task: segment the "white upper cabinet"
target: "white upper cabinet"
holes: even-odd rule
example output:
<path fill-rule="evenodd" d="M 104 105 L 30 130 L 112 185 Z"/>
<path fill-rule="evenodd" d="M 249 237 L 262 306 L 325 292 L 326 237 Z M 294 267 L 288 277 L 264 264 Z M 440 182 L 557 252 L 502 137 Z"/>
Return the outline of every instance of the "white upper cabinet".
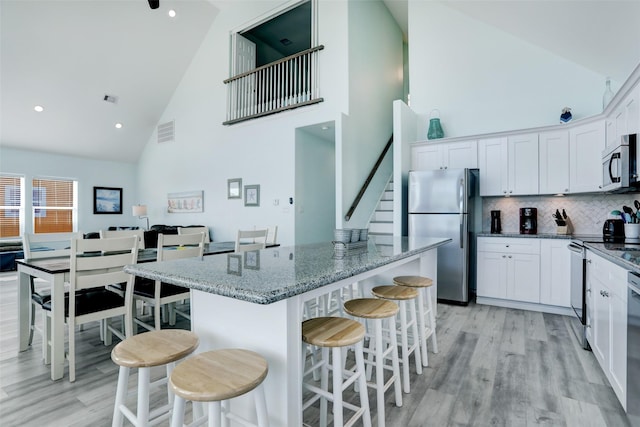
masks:
<path fill-rule="evenodd" d="M 514 135 L 506 137 L 485 139 L 478 141 L 478 165 L 480 169 L 480 194 L 484 196 L 507 195 L 519 195 L 538 194 L 538 134 L 530 134 Z"/>
<path fill-rule="evenodd" d="M 602 186 L 602 167 L 601 165 L 602 153 L 605 147 L 605 126 L 604 121 L 597 121 L 574 127 L 569 130 L 570 158 L 569 162 L 570 184 L 570 193 L 595 192 L 600 191 Z"/>
<path fill-rule="evenodd" d="M 620 143 L 622 135 L 632 134 L 640 132 L 640 85 L 636 85 L 612 112 L 606 119 L 605 131 L 606 133 L 606 147 L 614 146 Z"/>
<path fill-rule="evenodd" d="M 469 141 L 446 143 L 436 143 L 417 145 L 412 148 L 412 170 L 427 170 L 450 169 L 476 168 L 478 164 L 477 155 L 477 140 Z"/>
<path fill-rule="evenodd" d="M 563 130 L 559 131 L 539 133 L 539 194 L 549 194 L 568 193 L 570 185 L 569 162 L 569 134 L 568 130 Z"/>

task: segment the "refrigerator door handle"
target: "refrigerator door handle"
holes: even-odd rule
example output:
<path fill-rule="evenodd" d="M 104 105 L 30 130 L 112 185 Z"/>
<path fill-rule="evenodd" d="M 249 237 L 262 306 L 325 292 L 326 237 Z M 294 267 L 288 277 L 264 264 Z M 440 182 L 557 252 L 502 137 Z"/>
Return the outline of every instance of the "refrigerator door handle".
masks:
<path fill-rule="evenodd" d="M 465 246 L 465 235 L 466 223 L 465 225 L 466 220 L 466 216 L 462 213 L 460 215 L 460 248 L 464 248 Z"/>
<path fill-rule="evenodd" d="M 464 248 L 464 238 L 465 222 L 464 207 L 465 209 L 464 203 L 466 195 L 465 190 L 464 180 L 460 178 L 459 185 L 459 204 L 460 226 L 460 248 Z"/>

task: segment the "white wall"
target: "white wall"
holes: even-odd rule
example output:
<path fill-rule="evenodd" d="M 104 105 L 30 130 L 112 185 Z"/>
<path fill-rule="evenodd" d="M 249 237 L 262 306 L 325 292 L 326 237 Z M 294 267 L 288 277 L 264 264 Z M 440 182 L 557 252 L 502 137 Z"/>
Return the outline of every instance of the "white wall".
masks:
<path fill-rule="evenodd" d="M 105 229 L 110 226 L 146 226 L 146 222 L 132 216 L 131 206 L 138 203 L 136 185 L 136 164 L 95 160 L 77 157 L 65 156 L 0 147 L 0 173 L 16 174 L 25 177 L 26 195 L 31 194 L 31 185 L 33 178 L 56 178 L 69 179 L 78 181 L 78 231 L 85 233 Z M 123 188 L 123 214 L 97 215 L 93 214 L 93 186 L 115 187 Z M 32 201 L 30 197 L 25 197 L 26 222 L 25 227 L 25 232 L 33 232 L 33 225 L 31 215 Z"/>
<path fill-rule="evenodd" d="M 240 2 L 214 2 L 221 10 L 159 122 L 176 119 L 176 142 L 156 145 L 154 135 L 145 148 L 138 169 L 138 187 L 142 202 L 148 204 L 151 223 L 180 224 L 203 224 L 211 227 L 214 240 L 233 240 L 238 228 L 267 225 L 279 225 L 279 243 L 292 245 L 295 240 L 295 206 L 288 206 L 288 199 L 295 195 L 295 129 L 319 123 L 337 121 L 345 111 L 352 115 L 352 125 L 348 134 L 340 133 L 340 124 L 336 124 L 336 150 L 345 150 L 335 156 L 344 170 L 338 173 L 338 199 L 343 200 L 339 189 L 346 188 L 351 202 L 391 132 L 391 101 L 402 96 L 402 45 L 400 32 L 381 2 L 321 1 L 318 6 L 319 21 L 318 38 L 325 49 L 320 52 L 319 73 L 322 103 L 230 126 L 225 126 L 226 90 L 223 80 L 229 77 L 229 33 L 269 15 L 280 2 L 244 1 Z M 200 214 L 166 214 L 166 193 L 192 190 L 204 190 L 204 212 Z M 261 207 L 243 207 L 243 200 L 227 200 L 226 184 L 228 178 L 243 178 L 243 184 L 261 184 Z M 356 3 L 355 10 L 361 16 L 352 20 L 351 3 Z M 353 44 L 348 41 L 350 37 L 358 38 Z M 362 215 L 370 216 L 373 207 Z M 336 202 L 336 209 L 341 209 L 340 202 Z"/>
<path fill-rule="evenodd" d="M 344 209 L 342 213 L 342 218 L 346 214 L 393 132 L 393 114 L 392 101 L 403 98 L 403 52 L 402 33 L 383 2 L 359 1 L 350 1 L 348 10 L 349 18 L 349 125 L 345 127 L 345 140 L 341 146 L 343 158 L 340 166 L 343 170 L 342 183 Z M 388 161 L 386 170 L 381 172 L 372 183 L 349 222 L 342 221 L 345 227 L 354 228 L 362 228 L 366 226 L 385 185 L 391 174 L 392 163 Z"/>
<path fill-rule="evenodd" d="M 558 123 L 562 108 L 566 106 L 571 107 L 574 119 L 590 116 L 601 112 L 605 77 L 556 55 L 514 37 L 494 27 L 472 19 L 439 2 L 409 0 L 409 52 L 411 108 L 423 116 L 424 128 L 421 140 L 425 140 L 429 111 L 439 109 L 445 136 L 452 137 L 548 125 Z"/>
<path fill-rule="evenodd" d="M 303 129 L 298 129 L 296 133 L 295 155 L 296 159 L 295 182 L 295 203 L 296 207 L 295 224 L 295 245 L 332 240 L 335 226 L 334 215 L 336 208 L 336 197 L 335 174 L 336 167 L 335 154 L 335 136 L 332 130 L 327 130 L 331 135 L 324 138 L 319 137 Z M 287 201 L 283 201 L 286 206 Z"/>

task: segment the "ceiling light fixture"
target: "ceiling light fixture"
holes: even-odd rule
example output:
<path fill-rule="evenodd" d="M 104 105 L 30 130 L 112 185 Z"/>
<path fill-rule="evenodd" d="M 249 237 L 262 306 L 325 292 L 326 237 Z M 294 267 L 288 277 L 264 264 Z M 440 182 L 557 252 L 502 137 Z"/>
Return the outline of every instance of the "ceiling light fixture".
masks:
<path fill-rule="evenodd" d="M 287 38 L 284 38 L 280 40 L 280 44 L 281 42 L 284 46 L 288 46 L 292 44 L 292 41 Z"/>
<path fill-rule="evenodd" d="M 168 16 L 172 18 L 176 17 L 176 11 L 174 9 L 170 9 L 168 12 Z"/>
<path fill-rule="evenodd" d="M 117 129 L 121 129 L 123 127 L 122 123 L 119 123 L 119 122 L 115 124 L 115 126 Z"/>
<path fill-rule="evenodd" d="M 44 111 L 44 107 L 40 105 L 36 105 L 34 108 L 35 111 L 38 112 L 42 112 Z"/>
<path fill-rule="evenodd" d="M 148 0 L 149 5 L 151 9 L 158 9 L 159 7 L 159 0 Z"/>

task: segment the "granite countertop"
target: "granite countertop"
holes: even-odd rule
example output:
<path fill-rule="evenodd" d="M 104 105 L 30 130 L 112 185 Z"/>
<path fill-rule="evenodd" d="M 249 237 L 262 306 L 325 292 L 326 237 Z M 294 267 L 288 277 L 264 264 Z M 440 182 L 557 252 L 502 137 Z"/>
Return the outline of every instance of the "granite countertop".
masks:
<path fill-rule="evenodd" d="M 202 259 L 183 259 L 160 262 L 150 262 L 126 266 L 124 271 L 143 277 L 211 293 L 260 304 L 270 304 L 353 276 L 438 247 L 452 241 L 448 238 L 417 238 L 395 237 L 392 245 L 377 245 L 369 240 L 366 246 L 342 258 L 335 258 L 333 244 L 329 242 L 313 244 L 271 248 L 239 254 L 231 253 L 207 256 Z"/>
<path fill-rule="evenodd" d="M 626 269 L 631 270 L 637 273 L 640 273 L 640 245 L 636 244 L 625 247 L 625 243 L 589 243 L 585 242 L 584 246 L 602 256 L 612 262 Z"/>
<path fill-rule="evenodd" d="M 570 234 L 565 235 L 549 233 L 533 234 L 506 233 L 493 234 L 486 232 L 480 232 L 482 233 L 477 233 L 476 237 L 495 237 L 518 238 L 532 238 L 555 239 L 571 239 L 574 237 Z"/>

